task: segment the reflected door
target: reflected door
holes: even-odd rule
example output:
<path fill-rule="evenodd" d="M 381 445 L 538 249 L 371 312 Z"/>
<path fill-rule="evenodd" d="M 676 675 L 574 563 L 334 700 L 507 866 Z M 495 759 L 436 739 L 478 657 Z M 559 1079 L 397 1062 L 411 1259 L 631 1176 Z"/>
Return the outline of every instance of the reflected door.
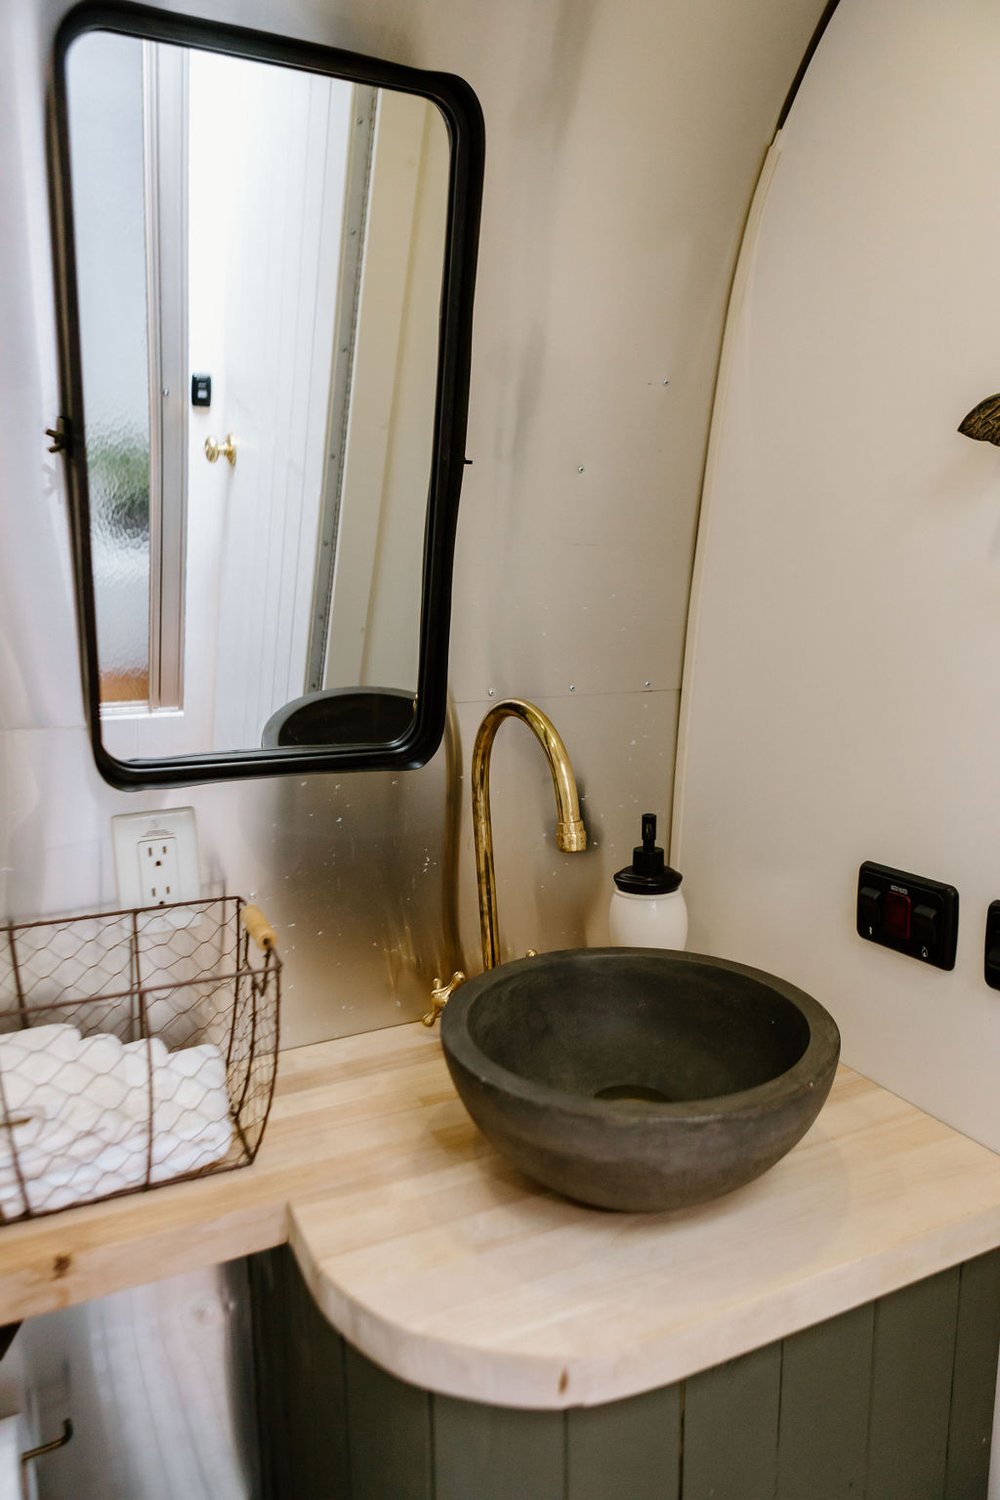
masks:
<path fill-rule="evenodd" d="M 191 166 L 190 341 L 192 371 L 212 375 L 212 406 L 191 408 L 189 454 L 188 632 L 188 705 L 204 692 L 211 732 L 204 740 L 220 748 L 253 746 L 273 710 L 304 692 L 320 520 L 326 486 L 331 383 L 338 307 L 336 267 L 341 246 L 354 88 L 348 83 L 205 53 L 190 57 L 190 132 L 199 145 Z M 230 435 L 235 439 L 236 463 L 206 459 L 205 438 Z"/>

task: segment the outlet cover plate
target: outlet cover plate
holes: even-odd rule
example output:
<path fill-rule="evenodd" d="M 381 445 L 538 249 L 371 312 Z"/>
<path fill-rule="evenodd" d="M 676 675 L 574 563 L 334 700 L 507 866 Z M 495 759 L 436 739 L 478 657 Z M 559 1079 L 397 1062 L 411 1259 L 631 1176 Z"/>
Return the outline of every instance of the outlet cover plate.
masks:
<path fill-rule="evenodd" d="M 197 833 L 194 808 L 183 807 L 117 815 L 112 818 L 112 833 L 119 902 L 124 909 L 160 904 L 159 896 L 155 899 L 147 892 L 143 862 L 145 846 L 158 839 L 171 841 L 171 862 L 174 873 L 169 901 L 194 901 L 201 897 Z"/>

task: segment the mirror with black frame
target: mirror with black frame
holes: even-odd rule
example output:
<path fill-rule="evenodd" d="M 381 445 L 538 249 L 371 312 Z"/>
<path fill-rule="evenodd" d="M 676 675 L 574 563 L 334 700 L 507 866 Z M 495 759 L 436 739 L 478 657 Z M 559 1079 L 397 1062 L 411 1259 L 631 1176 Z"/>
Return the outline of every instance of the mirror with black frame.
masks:
<path fill-rule="evenodd" d="M 70 464 L 74 556 L 85 695 L 99 770 L 114 785 L 168 784 L 295 771 L 419 766 L 436 750 L 444 727 L 452 558 L 464 458 L 474 278 L 483 159 L 482 114 L 463 81 L 257 33 L 113 4 L 86 4 L 70 14 L 57 40 L 54 179 L 62 330 L 65 444 Z"/>

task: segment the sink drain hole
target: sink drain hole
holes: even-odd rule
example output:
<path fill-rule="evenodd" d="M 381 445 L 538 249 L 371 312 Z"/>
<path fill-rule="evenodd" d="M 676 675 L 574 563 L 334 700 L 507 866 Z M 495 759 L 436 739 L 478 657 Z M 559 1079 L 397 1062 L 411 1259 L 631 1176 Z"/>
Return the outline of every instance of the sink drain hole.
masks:
<path fill-rule="evenodd" d="M 669 1096 L 660 1090 L 649 1086 L 638 1084 L 623 1083 L 607 1086 L 596 1091 L 594 1098 L 603 1100 L 618 1101 L 670 1102 Z"/>

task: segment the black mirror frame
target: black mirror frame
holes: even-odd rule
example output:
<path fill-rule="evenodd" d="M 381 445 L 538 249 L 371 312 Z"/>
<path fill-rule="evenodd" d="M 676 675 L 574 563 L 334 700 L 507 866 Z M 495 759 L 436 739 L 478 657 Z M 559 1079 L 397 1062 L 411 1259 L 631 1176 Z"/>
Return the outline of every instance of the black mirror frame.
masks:
<path fill-rule="evenodd" d="M 115 788 L 165 787 L 250 777 L 330 771 L 415 769 L 427 763 L 442 741 L 447 709 L 447 673 L 455 537 L 465 457 L 472 344 L 473 305 L 485 152 L 484 120 L 472 87 L 456 76 L 412 68 L 329 47 L 114 0 L 86 0 L 66 15 L 56 35 L 50 95 L 50 179 L 59 334 L 62 413 L 58 440 L 67 459 L 76 604 L 84 698 L 92 750 L 100 774 Z M 452 143 L 441 307 L 434 434 L 425 532 L 418 672 L 414 718 L 407 731 L 393 742 L 224 752 L 126 761 L 111 755 L 102 743 L 94 588 L 90 545 L 89 496 L 85 457 L 81 354 L 72 209 L 65 59 L 70 45 L 84 33 L 100 30 L 227 54 L 423 96 L 439 106 Z"/>

